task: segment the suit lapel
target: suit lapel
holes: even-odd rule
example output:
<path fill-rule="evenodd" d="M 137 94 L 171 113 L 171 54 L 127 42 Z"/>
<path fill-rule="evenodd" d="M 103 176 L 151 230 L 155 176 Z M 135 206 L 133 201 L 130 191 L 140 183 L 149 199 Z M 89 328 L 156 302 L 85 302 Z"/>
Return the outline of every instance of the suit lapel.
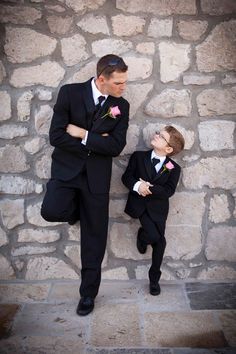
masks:
<path fill-rule="evenodd" d="M 152 174 L 153 168 L 151 161 L 151 156 L 152 150 L 151 150 L 147 151 L 147 152 L 144 159 L 144 164 L 148 175 L 151 181 L 152 178 Z"/>
<path fill-rule="evenodd" d="M 165 159 L 163 164 L 161 168 L 156 175 L 154 179 L 154 181 L 159 178 L 162 174 L 164 170 L 164 166 L 167 162 L 168 164 L 169 159 L 167 156 L 166 159 Z"/>
<path fill-rule="evenodd" d="M 95 105 L 93 97 L 91 84 L 92 78 L 85 83 L 85 89 L 83 92 L 83 100 L 85 104 L 87 112 L 87 127 L 89 130 L 92 124 L 93 115 L 95 110 Z"/>
<path fill-rule="evenodd" d="M 106 114 L 108 113 L 109 108 L 115 106 L 115 100 L 112 96 L 108 96 L 105 102 L 98 112 L 98 114 L 97 112 L 98 117 L 93 124 L 92 130 L 93 130 L 97 129 L 100 125 L 106 121 L 106 119 L 114 119 L 107 116 L 103 118 L 102 117 Z"/>

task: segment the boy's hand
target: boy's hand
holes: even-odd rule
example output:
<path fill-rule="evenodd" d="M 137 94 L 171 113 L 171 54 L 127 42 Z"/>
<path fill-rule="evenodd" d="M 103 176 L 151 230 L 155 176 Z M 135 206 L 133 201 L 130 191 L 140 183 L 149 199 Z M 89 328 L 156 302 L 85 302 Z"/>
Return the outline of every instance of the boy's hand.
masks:
<path fill-rule="evenodd" d="M 142 182 L 140 185 L 138 190 L 139 194 L 143 196 L 144 197 L 148 195 L 152 194 L 152 193 L 149 188 L 150 187 L 154 185 L 150 184 L 150 182 L 145 181 L 140 178 L 139 180 Z"/>

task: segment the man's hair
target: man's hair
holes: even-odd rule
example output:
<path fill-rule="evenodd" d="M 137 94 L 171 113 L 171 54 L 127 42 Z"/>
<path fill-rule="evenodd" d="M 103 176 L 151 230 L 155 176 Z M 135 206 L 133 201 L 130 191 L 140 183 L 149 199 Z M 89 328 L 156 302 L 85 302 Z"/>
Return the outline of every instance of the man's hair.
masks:
<path fill-rule="evenodd" d="M 167 155 L 171 156 L 175 155 L 182 151 L 184 149 L 185 141 L 183 136 L 175 127 L 171 126 L 167 126 L 163 129 L 169 134 L 170 137 L 169 142 L 169 147 L 170 145 L 173 149 L 173 151 L 169 154 Z"/>
<path fill-rule="evenodd" d="M 111 54 L 107 54 L 109 55 L 106 55 L 101 58 L 100 59 L 97 64 L 97 76 L 98 78 L 101 74 L 107 78 L 109 78 L 113 72 L 125 72 L 128 70 L 128 66 L 125 63 L 122 58 L 116 55 Z"/>

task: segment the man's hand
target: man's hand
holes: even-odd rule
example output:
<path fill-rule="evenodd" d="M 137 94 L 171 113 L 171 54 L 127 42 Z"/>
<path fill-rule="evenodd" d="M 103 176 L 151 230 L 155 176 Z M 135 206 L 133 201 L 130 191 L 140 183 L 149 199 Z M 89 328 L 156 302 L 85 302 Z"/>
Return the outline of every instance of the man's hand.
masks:
<path fill-rule="evenodd" d="M 142 182 L 140 185 L 138 190 L 139 194 L 143 196 L 144 197 L 148 195 L 151 195 L 152 193 L 149 188 L 150 187 L 154 186 L 151 184 L 150 183 L 150 182 L 145 181 L 140 178 L 139 180 Z"/>
<path fill-rule="evenodd" d="M 73 137 L 77 138 L 81 138 L 82 140 L 84 139 L 86 134 L 86 130 L 77 126 L 72 124 L 68 124 L 67 129 L 66 127 L 66 132 Z"/>

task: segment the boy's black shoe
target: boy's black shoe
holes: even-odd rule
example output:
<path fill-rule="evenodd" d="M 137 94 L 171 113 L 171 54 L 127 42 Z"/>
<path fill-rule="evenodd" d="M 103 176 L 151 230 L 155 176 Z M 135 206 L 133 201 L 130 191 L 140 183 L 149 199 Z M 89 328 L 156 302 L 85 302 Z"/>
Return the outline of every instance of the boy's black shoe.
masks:
<path fill-rule="evenodd" d="M 76 311 L 79 316 L 85 316 L 89 314 L 94 308 L 94 299 L 90 297 L 81 297 Z"/>
<path fill-rule="evenodd" d="M 150 282 L 150 294 L 154 296 L 159 295 L 161 291 L 159 283 L 154 283 Z"/>
<path fill-rule="evenodd" d="M 138 232 L 136 245 L 139 252 L 139 253 L 143 254 L 146 253 L 147 247 L 147 246 L 143 241 L 142 242 L 140 237 L 142 232 L 144 232 L 143 228 L 139 228 Z"/>

